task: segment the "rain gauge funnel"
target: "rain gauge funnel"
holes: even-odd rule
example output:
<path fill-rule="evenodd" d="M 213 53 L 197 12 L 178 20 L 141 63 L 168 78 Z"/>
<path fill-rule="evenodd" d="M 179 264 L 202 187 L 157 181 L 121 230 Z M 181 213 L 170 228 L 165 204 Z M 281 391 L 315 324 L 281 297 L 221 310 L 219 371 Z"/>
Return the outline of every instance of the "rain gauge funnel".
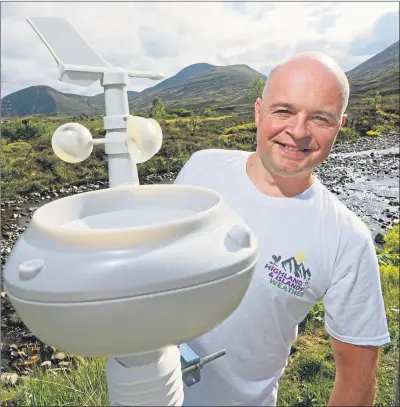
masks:
<path fill-rule="evenodd" d="M 156 121 L 130 115 L 126 87 L 129 76 L 162 79 L 162 74 L 147 72 L 133 72 L 111 66 L 92 50 L 67 21 L 56 18 L 31 18 L 29 22 L 56 59 L 60 70 L 59 80 L 85 86 L 99 80 L 104 88 L 105 96 L 104 139 L 94 139 L 86 128 L 76 123 L 67 123 L 57 128 L 52 138 L 53 151 L 64 161 L 74 163 L 86 160 L 96 144 L 104 144 L 108 160 L 110 188 L 83 193 L 55 200 L 36 210 L 30 223 L 13 248 L 4 269 L 5 289 L 15 309 L 27 327 L 43 342 L 69 353 L 90 357 L 108 357 L 106 373 L 110 405 L 181 406 L 184 401 L 185 374 L 196 372 L 202 365 L 201 358 L 194 364 L 182 364 L 185 342 L 201 335 L 219 325 L 238 307 L 248 289 L 258 257 L 257 241 L 242 219 L 231 210 L 218 193 L 206 188 L 180 185 L 139 185 L 136 165 L 151 158 L 161 148 L 162 130 Z"/>

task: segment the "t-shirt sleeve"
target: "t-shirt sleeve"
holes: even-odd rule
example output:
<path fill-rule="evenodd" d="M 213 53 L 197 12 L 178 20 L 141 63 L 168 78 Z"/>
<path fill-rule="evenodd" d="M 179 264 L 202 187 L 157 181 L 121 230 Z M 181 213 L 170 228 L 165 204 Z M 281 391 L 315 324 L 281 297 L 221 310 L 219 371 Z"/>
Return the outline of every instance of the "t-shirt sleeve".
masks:
<path fill-rule="evenodd" d="M 340 341 L 357 345 L 374 346 L 380 346 L 390 341 L 381 286 L 379 266 L 372 238 L 368 237 L 367 241 L 361 248 L 345 249 L 340 253 L 333 276 L 331 284 L 322 300 L 325 308 L 325 328 L 331 336 Z"/>

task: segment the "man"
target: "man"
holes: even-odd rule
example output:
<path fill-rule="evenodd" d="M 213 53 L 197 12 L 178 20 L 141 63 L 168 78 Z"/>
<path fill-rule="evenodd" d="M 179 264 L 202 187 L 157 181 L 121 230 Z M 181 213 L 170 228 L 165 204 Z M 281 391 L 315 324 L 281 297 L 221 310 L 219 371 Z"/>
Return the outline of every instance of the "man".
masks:
<path fill-rule="evenodd" d="M 372 405 L 374 400 L 379 347 L 389 341 L 386 319 L 380 284 L 379 269 L 371 234 L 366 226 L 320 183 L 313 173 L 314 169 L 328 157 L 337 135 L 346 120 L 345 112 L 349 95 L 349 86 L 346 76 L 334 61 L 325 55 L 315 53 L 298 55 L 274 69 L 268 78 L 262 97 L 255 102 L 255 122 L 257 129 L 257 148 L 254 153 L 211 149 L 194 153 L 178 176 L 176 183 L 204 186 L 216 190 L 254 232 L 258 240 L 260 259 L 249 289 L 237 310 L 225 321 L 211 331 L 188 343 L 202 357 L 225 347 L 227 355 L 203 367 L 201 381 L 185 391 L 185 403 L 196 406 L 219 405 L 276 406 L 278 382 L 284 371 L 292 344 L 297 336 L 297 327 L 317 301 L 322 300 L 325 308 L 325 327 L 330 336 L 336 364 L 336 377 L 329 405 Z"/>

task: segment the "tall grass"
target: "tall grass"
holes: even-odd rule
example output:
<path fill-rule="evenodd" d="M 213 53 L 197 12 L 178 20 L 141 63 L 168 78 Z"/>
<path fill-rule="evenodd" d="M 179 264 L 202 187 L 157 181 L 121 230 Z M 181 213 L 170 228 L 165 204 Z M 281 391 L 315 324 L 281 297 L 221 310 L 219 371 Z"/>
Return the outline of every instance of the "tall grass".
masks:
<path fill-rule="evenodd" d="M 109 406 L 105 370 L 105 359 L 101 358 L 82 358 L 73 369 L 44 370 L 39 367 L 35 368 L 31 375 L 20 384 L 15 387 L 6 387 L 2 382 L 2 405 L 7 406 L 101 406 Z"/>

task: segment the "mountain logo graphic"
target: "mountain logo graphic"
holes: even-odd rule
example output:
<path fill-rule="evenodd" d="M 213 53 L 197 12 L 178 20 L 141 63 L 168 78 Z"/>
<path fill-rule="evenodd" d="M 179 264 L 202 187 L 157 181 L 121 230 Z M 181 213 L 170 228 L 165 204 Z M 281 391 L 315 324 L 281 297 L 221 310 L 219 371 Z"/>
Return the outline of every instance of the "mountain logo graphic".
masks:
<path fill-rule="evenodd" d="M 305 290 L 309 288 L 309 281 L 311 277 L 311 270 L 305 266 L 305 264 L 307 257 L 304 253 L 298 253 L 282 261 L 282 256 L 278 255 L 272 255 L 272 260 L 264 266 L 269 271 L 270 283 L 285 291 L 289 292 L 291 294 L 302 297 Z"/>
<path fill-rule="evenodd" d="M 295 277 L 300 278 L 306 279 L 311 277 L 311 273 L 309 269 L 308 268 L 306 269 L 303 263 L 305 259 L 302 254 L 298 254 L 286 260 L 284 260 L 281 264 L 285 271 L 288 271 L 289 273 L 294 274 Z"/>

